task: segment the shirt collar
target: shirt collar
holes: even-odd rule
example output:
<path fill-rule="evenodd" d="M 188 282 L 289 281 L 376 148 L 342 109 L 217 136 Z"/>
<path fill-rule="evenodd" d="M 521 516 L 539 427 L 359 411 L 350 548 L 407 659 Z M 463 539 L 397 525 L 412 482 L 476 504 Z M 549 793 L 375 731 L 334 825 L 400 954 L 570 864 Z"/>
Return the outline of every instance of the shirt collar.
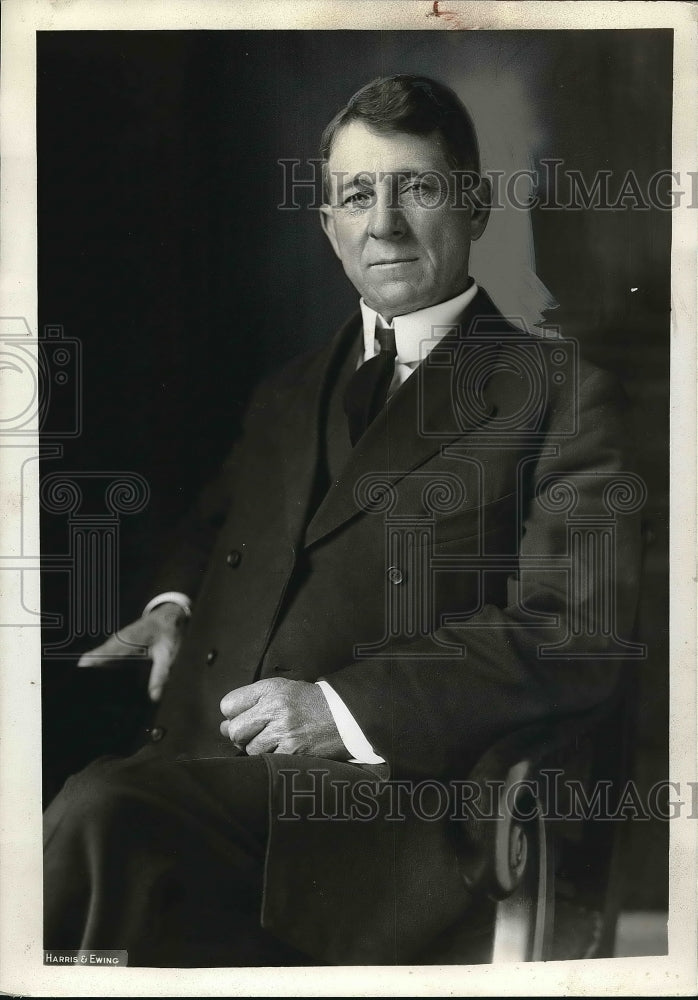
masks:
<path fill-rule="evenodd" d="M 396 316 L 391 324 L 395 330 L 397 363 L 410 364 L 421 361 L 453 327 L 464 311 L 474 298 L 478 289 L 474 280 L 467 289 L 456 297 L 426 308 L 404 315 Z M 363 322 L 364 346 L 364 360 L 370 359 L 376 353 L 375 326 L 388 326 L 383 317 L 370 307 L 361 298 L 360 305 Z"/>

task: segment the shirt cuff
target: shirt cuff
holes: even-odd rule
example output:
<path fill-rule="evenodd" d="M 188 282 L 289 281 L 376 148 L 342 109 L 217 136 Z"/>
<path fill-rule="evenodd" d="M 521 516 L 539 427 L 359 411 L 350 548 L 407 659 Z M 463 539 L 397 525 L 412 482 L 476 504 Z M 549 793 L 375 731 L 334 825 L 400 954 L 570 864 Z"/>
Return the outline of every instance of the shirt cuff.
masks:
<path fill-rule="evenodd" d="M 191 600 L 187 595 L 179 592 L 165 592 L 156 596 L 148 602 L 143 611 L 141 616 L 145 616 L 161 604 L 166 603 L 175 603 L 184 611 L 187 617 L 191 617 Z"/>
<path fill-rule="evenodd" d="M 346 705 L 329 683 L 320 679 L 317 684 L 321 689 L 326 699 L 341 739 L 349 753 L 352 754 L 351 763 L 366 764 L 380 764 L 385 763 L 384 759 L 375 754 L 374 750 Z"/>

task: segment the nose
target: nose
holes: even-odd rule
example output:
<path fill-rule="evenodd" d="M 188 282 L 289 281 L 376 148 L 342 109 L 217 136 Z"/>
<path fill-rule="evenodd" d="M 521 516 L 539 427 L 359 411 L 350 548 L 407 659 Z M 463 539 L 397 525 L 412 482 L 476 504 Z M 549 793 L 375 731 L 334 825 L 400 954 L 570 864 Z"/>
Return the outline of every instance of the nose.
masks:
<path fill-rule="evenodd" d="M 380 193 L 376 198 L 375 202 L 370 210 L 368 230 L 369 236 L 375 239 L 388 240 L 399 240 L 406 234 L 408 226 L 403 211 L 391 196 Z"/>

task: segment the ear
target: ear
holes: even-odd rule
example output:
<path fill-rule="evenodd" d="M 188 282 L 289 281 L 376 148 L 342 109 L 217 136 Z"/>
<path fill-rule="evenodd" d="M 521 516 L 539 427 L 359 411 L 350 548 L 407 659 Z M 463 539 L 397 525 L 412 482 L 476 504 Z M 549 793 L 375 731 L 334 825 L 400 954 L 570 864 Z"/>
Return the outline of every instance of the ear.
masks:
<path fill-rule="evenodd" d="M 334 214 L 331 206 L 327 204 L 320 205 L 320 218 L 322 229 L 330 242 L 337 257 L 341 259 L 338 242 L 336 234 L 336 224 Z"/>
<path fill-rule="evenodd" d="M 489 178 L 481 177 L 477 186 L 471 195 L 471 239 L 476 240 L 480 238 L 485 230 L 489 218 L 492 194 L 491 182 Z"/>

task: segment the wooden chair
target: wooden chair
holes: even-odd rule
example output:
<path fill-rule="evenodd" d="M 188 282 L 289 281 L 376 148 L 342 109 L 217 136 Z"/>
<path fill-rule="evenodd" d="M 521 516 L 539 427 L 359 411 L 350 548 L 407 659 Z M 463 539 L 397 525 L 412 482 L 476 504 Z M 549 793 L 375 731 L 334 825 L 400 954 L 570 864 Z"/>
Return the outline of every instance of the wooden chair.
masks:
<path fill-rule="evenodd" d="M 613 817 L 628 770 L 635 697 L 631 668 L 626 668 L 616 697 L 598 709 L 553 723 L 526 727 L 501 739 L 483 755 L 468 778 L 483 790 L 484 814 L 495 813 L 498 818 L 468 819 L 462 823 L 462 875 L 471 893 L 492 905 L 494 925 L 489 954 L 476 960 L 493 962 L 612 957 L 620 898 L 619 858 L 623 820 L 602 819 L 604 813 Z M 588 816 L 578 815 L 586 797 Z M 594 789 L 600 792 L 598 806 L 594 799 Z M 466 949 L 460 960 L 470 962 Z"/>
<path fill-rule="evenodd" d="M 497 789 L 498 819 L 462 822 L 462 877 L 485 911 L 489 904 L 493 930 L 483 952 L 482 944 L 475 944 L 475 961 L 495 962 L 556 960 L 613 957 L 622 886 L 620 860 L 627 826 L 621 817 L 614 820 L 626 781 L 630 778 L 638 699 L 637 660 L 624 661 L 614 696 L 594 710 L 553 722 L 526 727 L 505 736 L 482 755 L 468 778 L 482 789 Z M 647 520 L 642 521 L 642 580 L 654 534 Z M 466 933 L 458 960 L 452 947 L 448 961 L 470 962 L 471 942 Z M 589 806 L 586 817 L 579 801 L 571 802 L 571 785 L 576 782 Z M 594 794 L 602 792 L 599 805 L 595 805 Z"/>

